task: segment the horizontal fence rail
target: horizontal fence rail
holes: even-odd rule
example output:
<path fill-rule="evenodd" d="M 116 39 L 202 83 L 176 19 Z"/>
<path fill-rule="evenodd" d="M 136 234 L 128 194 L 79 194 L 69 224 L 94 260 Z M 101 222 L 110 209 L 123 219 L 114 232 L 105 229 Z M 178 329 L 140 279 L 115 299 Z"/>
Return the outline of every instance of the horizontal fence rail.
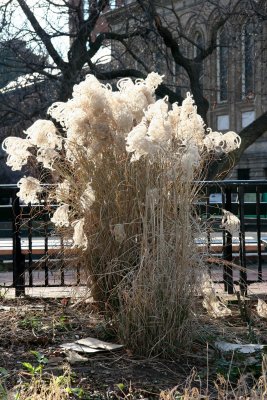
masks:
<path fill-rule="evenodd" d="M 25 295 L 25 287 L 51 287 L 80 285 L 82 283 L 79 263 L 72 251 L 68 251 L 72 247 L 70 243 L 57 234 L 55 234 L 54 227 L 50 220 L 50 215 L 44 199 L 39 205 L 23 205 L 17 196 L 18 188 L 16 185 L 0 185 L 0 263 L 2 269 L 9 270 L 9 268 L 2 268 L 11 264 L 13 275 L 10 283 L 10 273 L 5 273 L 9 278 L 5 278 L 5 282 L 0 277 L 0 287 L 14 287 L 16 296 Z M 71 262 L 76 265 L 67 270 L 66 263 Z"/>
<path fill-rule="evenodd" d="M 207 181 L 201 183 L 202 187 L 201 196 L 196 205 L 198 216 L 203 224 L 203 235 L 195 239 L 201 251 L 205 252 L 214 259 L 222 259 L 223 263 L 223 273 L 218 280 L 212 275 L 213 265 L 211 267 L 211 274 L 216 282 L 224 282 L 224 289 L 230 294 L 234 292 L 235 285 L 239 285 L 241 293 L 246 294 L 248 285 L 257 282 L 267 281 L 267 181 Z M 71 250 L 71 244 L 55 233 L 53 225 L 50 220 L 50 213 L 46 206 L 45 199 L 38 205 L 29 206 L 21 204 L 17 195 L 18 189 L 16 185 L 0 185 L 0 266 L 6 264 L 12 265 L 12 280 L 8 284 L 0 279 L 0 287 L 14 287 L 16 296 L 25 295 L 25 287 L 47 287 L 80 285 L 82 282 L 79 262 Z M 231 212 L 240 219 L 240 233 L 234 237 L 227 231 L 221 228 L 222 213 L 223 209 Z M 74 261 L 75 267 L 66 268 L 67 261 Z M 233 263 L 240 266 L 239 271 L 233 268 Z"/>

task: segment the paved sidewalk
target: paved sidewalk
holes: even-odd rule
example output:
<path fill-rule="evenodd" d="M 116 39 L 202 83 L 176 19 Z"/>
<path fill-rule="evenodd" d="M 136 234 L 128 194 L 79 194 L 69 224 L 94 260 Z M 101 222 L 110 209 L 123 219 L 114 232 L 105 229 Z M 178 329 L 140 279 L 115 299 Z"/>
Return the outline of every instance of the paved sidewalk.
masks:
<path fill-rule="evenodd" d="M 44 287 L 26 288 L 25 291 L 26 296 L 42 298 L 66 298 L 70 297 L 74 299 L 78 299 L 84 297 L 88 299 L 90 297 L 90 293 L 89 288 L 82 286 L 78 287 Z M 256 297 L 258 296 L 266 300 L 267 300 L 267 282 L 262 283 L 251 284 L 248 288 L 248 297 Z M 0 288 L 0 293 L 7 298 L 15 298 L 15 289 L 11 288 Z M 215 289 L 217 293 L 221 294 L 225 294 L 224 298 L 227 298 L 227 294 L 224 290 L 223 284 L 215 284 Z M 235 288 L 236 292 L 240 290 L 237 285 Z"/>
<path fill-rule="evenodd" d="M 79 287 L 45 287 L 25 288 L 25 294 L 26 296 L 42 298 L 61 298 L 70 297 L 74 299 L 83 297 L 88 298 L 89 296 L 89 289 L 83 285 Z M 6 298 L 15 298 L 15 288 L 0 288 L 0 293 Z"/>
<path fill-rule="evenodd" d="M 64 280 L 65 284 L 70 286 L 60 286 L 61 276 L 60 272 L 57 268 L 57 270 L 48 270 L 49 279 L 49 283 L 54 286 L 50 287 L 43 287 L 45 286 L 37 287 L 25 287 L 25 294 L 28 296 L 44 298 L 80 297 L 88 295 L 88 289 L 86 286 L 86 279 L 83 273 L 81 273 L 81 286 L 76 285 L 77 279 L 77 273 L 72 269 L 68 269 L 64 270 Z M 9 298 L 15 297 L 15 289 L 7 287 L 12 284 L 13 278 L 13 272 L 0 272 L 0 294 L 4 295 Z M 33 279 L 34 285 L 44 285 L 45 279 L 45 271 L 43 270 L 37 269 L 33 271 Z M 26 271 L 25 278 L 25 282 L 28 283 L 29 281 L 28 273 Z"/>

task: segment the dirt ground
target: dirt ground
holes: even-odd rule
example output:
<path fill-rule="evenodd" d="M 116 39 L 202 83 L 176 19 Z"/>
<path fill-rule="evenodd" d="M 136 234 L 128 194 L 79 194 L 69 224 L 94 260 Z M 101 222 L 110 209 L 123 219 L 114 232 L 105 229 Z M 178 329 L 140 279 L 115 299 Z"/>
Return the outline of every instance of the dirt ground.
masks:
<path fill-rule="evenodd" d="M 86 355 L 87 362 L 75 362 L 70 365 L 73 378 L 73 387 L 83 389 L 79 394 L 73 393 L 71 398 L 92 399 L 111 399 L 115 398 L 148 399 L 160 398 L 165 399 L 181 398 L 167 394 L 173 389 L 177 393 L 183 393 L 186 387 L 208 387 L 207 390 L 217 398 L 215 391 L 217 374 L 223 374 L 223 367 L 227 373 L 230 361 L 224 358 L 214 347 L 214 343 L 218 338 L 236 343 L 267 343 L 266 322 L 258 318 L 255 312 L 255 303 L 250 303 L 247 311 L 250 315 L 249 321 L 241 317 L 238 304 L 234 303 L 231 307 L 233 314 L 222 321 L 212 320 L 207 317 L 204 310 L 199 307 L 201 317 L 195 326 L 196 336 L 190 353 L 182 350 L 178 358 L 171 360 L 164 360 L 156 358 L 150 360 L 139 357 L 134 357 L 129 349 L 124 348 L 111 352 L 104 352 Z M 34 351 L 45 358 L 44 370 L 57 376 L 62 374 L 65 366 L 69 364 L 68 353 L 61 348 L 61 344 L 89 336 L 114 343 L 118 342 L 111 328 L 102 316 L 96 314 L 93 304 L 72 304 L 68 299 L 58 300 L 48 299 L 44 300 L 27 298 L 10 300 L 2 298 L 0 304 L 0 379 L 2 368 L 7 372 L 4 381 L 5 388 L 10 390 L 15 386 L 28 379 L 23 363 L 27 362 L 34 366 L 38 365 Z M 238 371 L 242 371 L 243 359 L 237 363 Z M 255 376 L 258 373 L 254 367 Z"/>

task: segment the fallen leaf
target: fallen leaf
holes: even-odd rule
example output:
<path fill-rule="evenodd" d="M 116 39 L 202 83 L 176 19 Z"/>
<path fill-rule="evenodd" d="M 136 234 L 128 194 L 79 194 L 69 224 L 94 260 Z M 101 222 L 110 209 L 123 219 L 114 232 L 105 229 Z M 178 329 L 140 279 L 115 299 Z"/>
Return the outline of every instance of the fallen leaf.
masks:
<path fill-rule="evenodd" d="M 82 356 L 75 351 L 69 349 L 67 359 L 71 365 L 72 364 L 79 363 L 88 361 L 88 358 Z"/>
<path fill-rule="evenodd" d="M 118 349 L 123 347 L 123 345 L 110 343 L 99 340 L 94 338 L 88 337 L 86 338 L 80 339 L 75 342 L 76 343 L 80 344 L 93 348 L 98 349 L 109 350 L 113 350 Z"/>

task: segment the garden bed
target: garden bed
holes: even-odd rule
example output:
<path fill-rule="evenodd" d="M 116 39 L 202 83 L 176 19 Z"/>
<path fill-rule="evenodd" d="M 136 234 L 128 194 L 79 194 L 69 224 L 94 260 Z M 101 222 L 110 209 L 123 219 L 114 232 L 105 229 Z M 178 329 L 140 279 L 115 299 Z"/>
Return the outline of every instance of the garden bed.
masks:
<path fill-rule="evenodd" d="M 251 356 L 244 357 L 220 354 L 213 343 L 218 339 L 236 343 L 267 343 L 266 323 L 257 316 L 255 310 L 255 303 L 249 304 L 250 323 L 242 321 L 237 303 L 231 305 L 233 315 L 222 320 L 211 320 L 199 304 L 202 324 L 196 324 L 196 337 L 190 352 L 181 350 L 180 358 L 169 360 L 157 358 L 150 359 L 136 358 L 126 347 L 115 351 L 90 354 L 85 354 L 87 361 L 78 362 L 68 360 L 69 354 L 59 346 L 64 343 L 90 336 L 114 343 L 117 341 L 112 328 L 104 318 L 97 313 L 93 304 L 80 303 L 75 306 L 69 299 L 57 300 L 43 300 L 30 298 L 9 300 L 2 298 L 0 305 L 0 359 L 2 392 L 6 391 L 11 396 L 24 385 L 28 386 L 42 376 L 45 383 L 53 376 L 61 377 L 68 373 L 70 378 L 67 387 L 62 388 L 62 397 L 53 398 L 106 399 L 119 398 L 142 399 L 147 398 L 175 399 L 206 398 L 205 393 L 212 398 L 218 398 L 218 391 L 231 398 L 232 388 L 237 388 L 239 375 L 247 376 L 245 383 L 247 390 L 251 389 L 262 373 L 261 365 L 262 361 L 261 356 L 254 356 L 251 364 Z M 10 399 L 2 394 L 1 399 Z M 198 395 L 201 390 L 204 397 Z"/>

